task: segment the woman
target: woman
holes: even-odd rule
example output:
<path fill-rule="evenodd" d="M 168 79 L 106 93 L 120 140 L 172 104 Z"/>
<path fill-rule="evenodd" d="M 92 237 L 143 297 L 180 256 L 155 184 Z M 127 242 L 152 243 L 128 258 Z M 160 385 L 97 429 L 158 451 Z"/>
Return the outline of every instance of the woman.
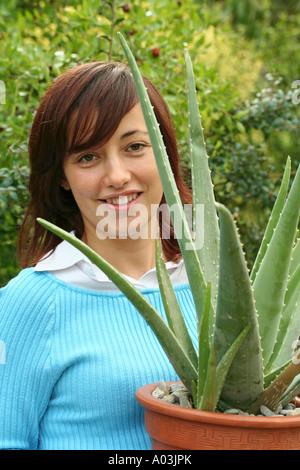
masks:
<path fill-rule="evenodd" d="M 0 291 L 0 339 L 5 344 L 6 360 L 0 367 L 0 448 L 43 449 L 150 449 L 150 440 L 144 429 L 142 408 L 135 402 L 134 391 L 145 383 L 178 379 L 152 332 L 126 298 L 101 271 L 76 249 L 41 227 L 35 217 L 43 217 L 79 237 L 126 276 L 164 316 L 155 271 L 155 238 L 170 222 L 165 213 L 158 219 L 155 209 L 162 207 L 165 201 L 150 141 L 130 70 L 122 63 L 96 62 L 75 67 L 56 80 L 47 92 L 35 115 L 29 142 L 31 174 L 29 187 L 31 199 L 20 234 L 19 253 L 23 271 Z M 194 306 L 177 242 L 171 228 L 169 237 L 162 237 L 163 250 L 169 273 L 188 324 L 194 324 Z M 183 203 L 191 203 L 190 193 L 180 174 L 175 134 L 166 104 L 151 82 L 144 79 L 157 117 Z M 191 326 L 191 335 L 197 335 Z"/>

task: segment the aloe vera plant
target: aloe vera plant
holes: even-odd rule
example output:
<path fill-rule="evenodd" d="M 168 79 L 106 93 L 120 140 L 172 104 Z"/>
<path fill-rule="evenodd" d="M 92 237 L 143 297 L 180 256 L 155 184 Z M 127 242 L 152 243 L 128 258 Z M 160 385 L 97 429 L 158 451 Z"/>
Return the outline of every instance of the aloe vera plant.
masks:
<path fill-rule="evenodd" d="M 288 157 L 280 189 L 263 238 L 252 272 L 248 270 L 235 221 L 227 208 L 215 201 L 209 166 L 198 107 L 192 66 L 188 52 L 184 51 L 187 74 L 189 129 L 188 135 L 191 160 L 194 209 L 201 203 L 205 208 L 204 246 L 199 248 L 200 229 L 195 222 L 197 218 L 193 217 L 193 238 L 185 216 L 163 141 L 146 89 L 134 58 L 124 38 L 118 34 L 135 81 L 161 179 L 167 203 L 170 208 L 174 203 L 179 207 L 183 228 L 183 235 L 178 241 L 185 264 L 197 314 L 198 346 L 192 342 L 165 267 L 160 240 L 156 241 L 156 265 L 159 284 L 168 324 L 163 321 L 161 317 L 137 289 L 133 286 L 113 267 L 82 242 L 58 227 L 42 219 L 38 219 L 41 224 L 79 249 L 112 280 L 129 299 L 153 330 L 179 377 L 192 394 L 195 408 L 211 411 L 233 407 L 256 414 L 262 404 L 275 411 L 279 404 L 285 405 L 300 392 L 300 355 L 297 351 L 300 326 L 300 242 L 297 238 L 300 204 L 300 171 L 299 167 L 289 192 L 291 163 Z"/>

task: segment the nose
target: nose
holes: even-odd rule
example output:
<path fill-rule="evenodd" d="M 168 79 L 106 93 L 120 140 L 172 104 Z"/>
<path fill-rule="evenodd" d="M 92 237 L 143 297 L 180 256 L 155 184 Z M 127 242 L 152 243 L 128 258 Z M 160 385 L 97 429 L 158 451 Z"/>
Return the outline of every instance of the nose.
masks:
<path fill-rule="evenodd" d="M 124 159 L 119 155 L 115 155 L 108 158 L 107 157 L 105 171 L 104 184 L 108 187 L 122 188 L 125 184 L 129 182 L 131 177 L 131 174 L 125 163 Z"/>

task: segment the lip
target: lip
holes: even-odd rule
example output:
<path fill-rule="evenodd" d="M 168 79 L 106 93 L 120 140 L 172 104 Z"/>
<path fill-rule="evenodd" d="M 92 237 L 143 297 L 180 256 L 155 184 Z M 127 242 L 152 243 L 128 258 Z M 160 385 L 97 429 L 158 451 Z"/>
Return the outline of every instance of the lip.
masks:
<path fill-rule="evenodd" d="M 99 199 L 100 203 L 104 205 L 108 209 L 113 210 L 117 212 L 126 211 L 140 200 L 142 193 L 143 192 L 137 191 L 129 191 L 121 193 L 115 194 L 114 194 L 102 199 Z M 133 194 L 138 192 L 138 196 L 127 204 L 118 205 L 116 204 L 111 204 L 104 201 L 104 199 L 112 199 L 120 197 L 130 195 L 128 194 Z"/>

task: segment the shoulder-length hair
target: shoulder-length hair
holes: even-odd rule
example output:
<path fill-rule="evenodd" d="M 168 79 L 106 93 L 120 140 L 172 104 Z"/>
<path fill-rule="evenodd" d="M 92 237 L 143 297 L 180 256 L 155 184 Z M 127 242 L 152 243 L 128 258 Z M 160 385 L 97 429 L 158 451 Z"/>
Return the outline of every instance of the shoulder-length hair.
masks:
<path fill-rule="evenodd" d="M 80 239 L 84 232 L 83 219 L 71 192 L 64 190 L 61 185 L 64 179 L 63 164 L 65 156 L 71 152 L 78 152 L 105 143 L 112 137 L 124 115 L 138 102 L 138 98 L 133 78 L 129 68 L 124 64 L 116 62 L 93 62 L 74 67 L 63 74 L 48 89 L 36 112 L 30 134 L 29 143 L 30 178 L 29 183 L 30 202 L 21 227 L 18 245 L 18 253 L 22 268 L 33 266 L 60 243 L 61 239 L 44 228 L 36 221 L 37 216 L 43 218 L 59 226 L 68 232 L 74 230 Z M 182 202 L 190 204 L 192 199 L 190 191 L 180 172 L 180 158 L 178 152 L 175 131 L 167 105 L 155 86 L 148 79 L 143 78 L 160 127 Z M 167 260 L 177 261 L 181 256 L 177 241 L 172 230 L 170 237 L 162 239 L 163 250 Z M 164 195 L 160 204 L 165 203 Z M 69 125 L 72 118 L 72 126 Z"/>

